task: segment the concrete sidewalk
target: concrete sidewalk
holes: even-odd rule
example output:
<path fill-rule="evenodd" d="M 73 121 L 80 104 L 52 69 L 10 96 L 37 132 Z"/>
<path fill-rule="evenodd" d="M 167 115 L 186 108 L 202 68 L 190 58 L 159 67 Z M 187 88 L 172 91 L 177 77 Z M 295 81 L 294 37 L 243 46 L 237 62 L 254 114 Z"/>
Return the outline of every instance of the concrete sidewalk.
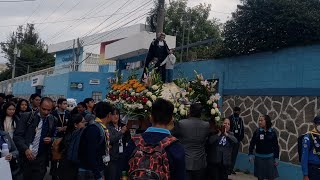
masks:
<path fill-rule="evenodd" d="M 229 179 L 236 180 L 256 180 L 257 178 L 256 179 L 253 175 L 249 174 L 246 174 L 239 172 L 238 171 L 236 175 L 233 175 L 229 176 Z"/>

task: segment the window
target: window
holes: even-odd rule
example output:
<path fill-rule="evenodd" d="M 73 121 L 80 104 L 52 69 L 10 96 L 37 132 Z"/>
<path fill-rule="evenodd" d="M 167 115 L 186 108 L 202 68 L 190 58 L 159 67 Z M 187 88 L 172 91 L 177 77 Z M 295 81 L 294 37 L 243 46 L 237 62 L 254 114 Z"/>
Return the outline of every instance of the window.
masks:
<path fill-rule="evenodd" d="M 92 92 L 92 97 L 96 103 L 97 102 L 98 102 L 102 100 L 102 92 Z"/>

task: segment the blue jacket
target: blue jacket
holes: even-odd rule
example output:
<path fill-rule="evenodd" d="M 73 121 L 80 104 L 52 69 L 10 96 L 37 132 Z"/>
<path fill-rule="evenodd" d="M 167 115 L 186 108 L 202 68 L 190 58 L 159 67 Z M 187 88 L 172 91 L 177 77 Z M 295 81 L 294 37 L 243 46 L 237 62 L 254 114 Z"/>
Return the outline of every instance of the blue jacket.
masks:
<path fill-rule="evenodd" d="M 185 152 L 183 146 L 178 142 L 174 142 L 169 146 L 165 149 L 167 153 L 169 162 L 170 177 L 174 180 L 186 180 L 186 173 L 185 156 Z M 146 143 L 151 144 L 156 144 L 160 142 L 160 141 L 170 135 L 170 131 L 164 129 L 151 127 L 152 128 L 148 128 L 146 132 L 142 134 L 142 136 Z M 131 140 L 130 140 L 128 145 L 124 152 L 124 162 L 123 167 L 125 167 L 124 171 L 128 171 L 129 168 L 128 163 L 136 147 L 133 141 Z"/>
<path fill-rule="evenodd" d="M 304 137 L 302 145 L 302 152 L 301 163 L 302 171 L 304 176 L 308 176 L 309 172 L 308 171 L 308 164 L 319 165 L 320 165 L 320 159 L 318 155 L 314 153 L 314 149 L 315 148 L 311 147 L 311 142 L 309 141 L 313 140 L 310 133 L 314 134 L 316 136 L 320 136 L 320 134 L 314 130 L 309 133 L 307 133 Z M 317 143 L 319 144 L 320 142 L 320 138 Z M 313 145 L 315 143 L 314 141 Z"/>

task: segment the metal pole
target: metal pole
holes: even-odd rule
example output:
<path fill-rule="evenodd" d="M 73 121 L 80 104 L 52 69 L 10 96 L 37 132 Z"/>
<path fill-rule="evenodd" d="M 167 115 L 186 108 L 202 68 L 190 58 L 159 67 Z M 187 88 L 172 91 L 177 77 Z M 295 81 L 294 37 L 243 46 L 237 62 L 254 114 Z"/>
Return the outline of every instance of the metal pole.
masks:
<path fill-rule="evenodd" d="M 15 42 L 14 55 L 14 59 L 12 72 L 12 76 L 11 80 L 12 78 L 12 82 L 13 84 L 13 80 L 15 76 L 16 62 L 17 55 L 18 53 L 17 42 Z"/>
<path fill-rule="evenodd" d="M 158 6 L 157 21 L 156 36 L 159 33 L 163 32 L 164 27 L 165 13 L 165 7 L 164 9 L 165 4 L 165 0 L 159 0 L 158 2 Z"/>
<path fill-rule="evenodd" d="M 190 41 L 189 43 L 190 38 L 190 34 L 191 24 L 191 15 L 189 15 L 189 24 L 188 22 L 189 26 L 188 29 L 188 33 L 187 37 L 188 35 L 187 40 L 187 57 L 186 55 L 188 61 L 189 55 L 189 45 Z"/>
<path fill-rule="evenodd" d="M 180 62 L 183 62 L 183 55 L 184 43 L 185 29 L 185 24 L 183 21 L 183 35 L 182 39 L 181 52 Z"/>

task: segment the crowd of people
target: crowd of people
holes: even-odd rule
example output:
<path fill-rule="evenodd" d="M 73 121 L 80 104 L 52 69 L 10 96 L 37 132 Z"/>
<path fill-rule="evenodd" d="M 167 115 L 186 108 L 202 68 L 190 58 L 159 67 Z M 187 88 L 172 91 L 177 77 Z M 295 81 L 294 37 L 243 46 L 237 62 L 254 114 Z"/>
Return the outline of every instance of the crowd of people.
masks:
<path fill-rule="evenodd" d="M 217 180 L 228 180 L 228 175 L 235 174 L 234 168 L 240 144 L 244 137 L 244 126 L 239 107 L 234 107 L 234 113 L 229 117 L 223 119 L 223 125 L 217 125 L 214 120 L 210 121 L 201 120 L 202 105 L 198 103 L 191 104 L 189 119 L 175 121 L 173 117 L 174 105 L 170 102 L 160 98 L 153 102 L 152 107 L 149 127 L 139 131 L 136 135 L 127 125 L 122 123 L 120 110 L 106 102 L 96 102 L 91 98 L 87 98 L 78 104 L 76 108 L 69 112 L 67 108 L 67 100 L 63 98 L 58 99 L 56 103 L 50 98 L 41 96 L 37 94 L 32 94 L 29 100 L 15 98 L 11 95 L 7 96 L 0 93 L 0 104 L 1 108 L 0 121 L 0 149 L 9 148 L 9 153 L 5 154 L 1 153 L 10 164 L 13 180 L 43 180 L 49 170 L 53 180 L 90 180 L 151 179 L 196 180 L 200 179 Z M 279 148 L 277 134 L 272 128 L 271 118 L 267 115 L 259 116 L 259 126 L 253 134 L 250 144 L 248 161 L 254 164 L 254 175 L 260 180 L 267 179 L 271 180 L 279 177 L 277 169 L 279 162 Z M 319 152 L 319 145 L 317 141 L 320 137 L 320 116 L 314 119 L 316 129 L 305 135 L 302 145 L 302 167 L 305 180 L 318 180 L 320 175 L 319 168 L 320 163 Z"/>

